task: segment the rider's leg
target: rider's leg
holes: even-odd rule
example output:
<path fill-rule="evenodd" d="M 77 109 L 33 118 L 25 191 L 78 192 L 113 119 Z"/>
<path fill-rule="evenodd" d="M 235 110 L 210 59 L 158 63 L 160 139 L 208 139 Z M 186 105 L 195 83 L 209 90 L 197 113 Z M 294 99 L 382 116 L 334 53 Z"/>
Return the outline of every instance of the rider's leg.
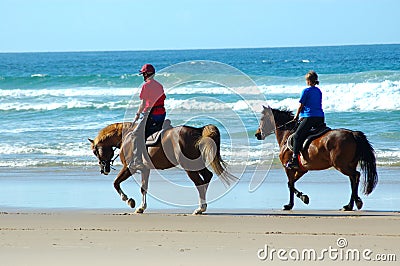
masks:
<path fill-rule="evenodd" d="M 150 113 L 146 112 L 142 114 L 142 117 L 138 120 L 136 128 L 133 131 L 131 135 L 132 139 L 132 148 L 133 154 L 131 162 L 129 162 L 128 168 L 132 174 L 136 172 L 138 170 L 142 170 L 144 167 L 143 160 L 142 158 L 145 147 L 145 130 L 146 122 L 149 114 Z"/>
<path fill-rule="evenodd" d="M 300 123 L 295 132 L 293 138 L 293 155 L 291 159 L 287 164 L 286 167 L 290 169 L 298 169 L 299 167 L 299 162 L 298 157 L 300 150 L 302 144 L 307 133 L 311 128 L 308 118 L 303 118 Z"/>

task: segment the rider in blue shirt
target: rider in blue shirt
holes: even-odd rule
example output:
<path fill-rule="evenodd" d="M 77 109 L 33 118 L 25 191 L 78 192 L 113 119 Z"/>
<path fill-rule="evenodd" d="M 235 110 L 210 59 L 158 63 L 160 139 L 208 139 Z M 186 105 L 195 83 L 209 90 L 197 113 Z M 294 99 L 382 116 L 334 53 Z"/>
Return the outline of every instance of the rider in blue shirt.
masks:
<path fill-rule="evenodd" d="M 300 122 L 294 134 L 293 141 L 293 156 L 291 160 L 287 163 L 286 167 L 290 169 L 299 169 L 299 163 L 298 156 L 302 145 L 308 133 L 312 127 L 316 127 L 324 123 L 324 113 L 322 109 L 322 94 L 320 90 L 316 85 L 319 85 L 318 76 L 315 71 L 309 71 L 305 76 L 307 84 L 309 87 L 303 90 L 299 102 L 300 104 L 295 115 L 294 120 L 296 121 L 300 118 Z"/>

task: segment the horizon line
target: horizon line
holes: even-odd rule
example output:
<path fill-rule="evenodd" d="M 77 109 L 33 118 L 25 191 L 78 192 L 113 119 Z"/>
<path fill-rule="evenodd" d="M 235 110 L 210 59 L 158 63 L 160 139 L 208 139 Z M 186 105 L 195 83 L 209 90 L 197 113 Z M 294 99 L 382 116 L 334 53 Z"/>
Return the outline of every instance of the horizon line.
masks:
<path fill-rule="evenodd" d="M 144 52 L 167 51 L 184 51 L 207 50 L 223 50 L 246 49 L 264 49 L 287 48 L 294 48 L 331 47 L 356 46 L 363 46 L 386 45 L 399 45 L 400 43 L 365 43 L 363 44 L 338 44 L 316 45 L 310 45 L 276 46 L 254 47 L 236 47 L 214 48 L 175 48 L 177 49 L 169 48 L 163 49 L 159 48 L 151 49 L 123 49 L 107 50 L 101 49 L 95 50 L 66 50 L 44 51 L 0 51 L 0 54 L 11 54 L 34 53 L 74 53 L 97 52 Z"/>

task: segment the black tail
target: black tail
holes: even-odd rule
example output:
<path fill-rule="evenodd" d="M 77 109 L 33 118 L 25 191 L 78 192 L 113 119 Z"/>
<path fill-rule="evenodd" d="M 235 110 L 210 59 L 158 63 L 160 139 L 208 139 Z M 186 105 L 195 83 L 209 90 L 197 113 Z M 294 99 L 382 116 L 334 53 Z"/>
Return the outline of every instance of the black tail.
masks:
<path fill-rule="evenodd" d="M 359 131 L 354 131 L 353 134 L 357 144 L 357 153 L 360 157 L 359 162 L 361 169 L 364 175 L 363 186 L 364 194 L 368 195 L 373 191 L 376 186 L 378 182 L 378 177 L 376 167 L 376 159 L 374 150 L 372 146 L 368 140 L 363 132 Z"/>

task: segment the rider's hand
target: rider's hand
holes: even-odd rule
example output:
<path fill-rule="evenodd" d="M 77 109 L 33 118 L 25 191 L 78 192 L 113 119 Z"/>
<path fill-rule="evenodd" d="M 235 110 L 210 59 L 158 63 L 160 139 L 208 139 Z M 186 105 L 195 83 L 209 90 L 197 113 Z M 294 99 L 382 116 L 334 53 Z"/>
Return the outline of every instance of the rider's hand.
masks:
<path fill-rule="evenodd" d="M 139 118 L 140 117 L 140 113 L 136 113 L 134 121 L 136 122 Z"/>

